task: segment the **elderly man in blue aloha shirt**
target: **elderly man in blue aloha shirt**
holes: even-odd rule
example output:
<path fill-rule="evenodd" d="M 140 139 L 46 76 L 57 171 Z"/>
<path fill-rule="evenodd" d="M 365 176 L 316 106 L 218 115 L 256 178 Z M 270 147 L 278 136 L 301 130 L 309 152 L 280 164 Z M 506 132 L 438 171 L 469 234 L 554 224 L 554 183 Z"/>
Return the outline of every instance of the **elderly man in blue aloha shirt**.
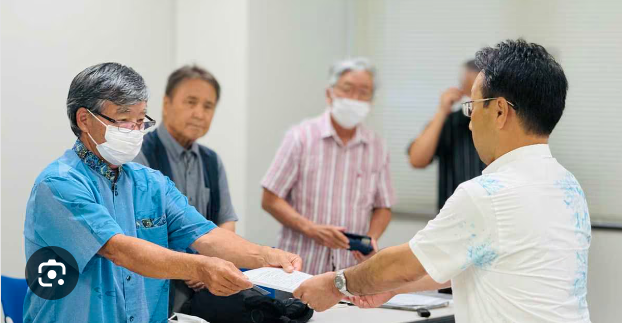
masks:
<path fill-rule="evenodd" d="M 229 231 L 218 228 L 199 213 L 177 189 L 172 181 L 157 171 L 131 162 L 140 150 L 144 131 L 155 123 L 146 113 L 148 94 L 143 78 L 131 68 L 115 63 L 104 63 L 87 68 L 76 76 L 71 84 L 67 101 L 67 112 L 73 133 L 78 137 L 73 147 L 46 167 L 36 180 L 27 207 L 24 235 L 27 259 L 43 247 L 56 246 L 69 251 L 77 261 L 79 276 L 77 287 L 67 296 L 58 300 L 47 300 L 39 297 L 29 290 L 24 304 L 24 322 L 167 322 L 169 278 L 200 281 L 215 295 L 230 295 L 252 287 L 252 283 L 239 271 L 237 267 L 254 268 L 266 266 L 281 267 L 287 271 L 301 270 L 302 261 L 297 255 L 251 243 Z M 193 248 L 198 254 L 174 252 Z"/>

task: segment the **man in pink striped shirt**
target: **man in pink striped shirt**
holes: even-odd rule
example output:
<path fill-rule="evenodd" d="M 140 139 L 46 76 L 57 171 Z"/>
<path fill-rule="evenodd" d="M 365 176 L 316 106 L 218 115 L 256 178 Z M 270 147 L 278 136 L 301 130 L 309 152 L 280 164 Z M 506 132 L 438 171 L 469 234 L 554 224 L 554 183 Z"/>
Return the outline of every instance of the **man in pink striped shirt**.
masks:
<path fill-rule="evenodd" d="M 377 248 L 377 241 L 386 228 L 391 218 L 391 207 L 395 199 L 389 171 L 389 153 L 382 139 L 377 134 L 361 125 L 370 108 L 374 90 L 374 69 L 367 59 L 357 58 L 339 62 L 332 67 L 329 85 L 326 91 L 327 111 L 314 119 L 307 120 L 289 130 L 273 162 L 261 184 L 264 188 L 261 206 L 283 225 L 277 247 L 301 255 L 306 265 L 304 271 L 314 275 L 349 267 L 363 261 L 372 255 L 364 256 L 359 251 L 348 251 L 349 244 L 344 232 L 371 236 L 375 252 Z"/>

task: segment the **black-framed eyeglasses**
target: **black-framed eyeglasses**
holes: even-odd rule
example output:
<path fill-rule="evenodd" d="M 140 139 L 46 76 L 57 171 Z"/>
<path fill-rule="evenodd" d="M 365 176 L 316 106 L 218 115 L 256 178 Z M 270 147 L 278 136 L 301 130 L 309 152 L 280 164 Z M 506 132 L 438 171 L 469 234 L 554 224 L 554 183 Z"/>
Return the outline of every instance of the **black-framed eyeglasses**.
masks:
<path fill-rule="evenodd" d="M 473 108 L 473 103 L 478 102 L 484 102 L 499 99 L 498 97 L 496 98 L 490 98 L 474 100 L 468 101 L 461 103 L 462 107 L 462 112 L 463 110 L 464 115 L 470 118 L 472 114 Z M 509 101 L 505 101 L 515 110 L 517 110 L 517 108 L 514 104 Z"/>
<path fill-rule="evenodd" d="M 147 115 L 145 115 L 147 121 L 134 122 L 130 121 L 118 121 L 105 115 L 97 111 L 93 111 L 93 113 L 98 115 L 110 122 L 115 126 L 120 130 L 118 131 L 128 133 L 134 130 L 138 130 L 143 132 L 152 127 L 156 124 L 156 121 Z"/>

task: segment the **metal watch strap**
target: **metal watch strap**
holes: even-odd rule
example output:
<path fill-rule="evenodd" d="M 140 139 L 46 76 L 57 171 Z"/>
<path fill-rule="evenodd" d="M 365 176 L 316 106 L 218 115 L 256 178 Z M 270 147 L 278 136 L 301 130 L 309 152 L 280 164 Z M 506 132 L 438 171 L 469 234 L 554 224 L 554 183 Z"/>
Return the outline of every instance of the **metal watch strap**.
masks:
<path fill-rule="evenodd" d="M 344 283 L 342 288 L 338 290 L 341 292 L 341 293 L 349 297 L 353 297 L 354 295 L 347 291 L 347 284 L 346 279 L 344 273 L 344 269 L 337 271 L 336 275 L 342 279 Z"/>

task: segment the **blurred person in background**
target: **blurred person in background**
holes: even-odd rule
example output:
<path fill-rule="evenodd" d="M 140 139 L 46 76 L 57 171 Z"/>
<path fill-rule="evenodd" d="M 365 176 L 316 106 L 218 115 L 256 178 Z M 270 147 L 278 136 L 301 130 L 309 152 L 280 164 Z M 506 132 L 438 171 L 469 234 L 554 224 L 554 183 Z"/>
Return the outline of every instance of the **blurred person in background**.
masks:
<path fill-rule="evenodd" d="M 411 165 L 416 168 L 425 168 L 431 164 L 434 158 L 439 160 L 438 182 L 438 196 L 437 205 L 439 211 L 445 202 L 460 184 L 480 175 L 485 166 L 481 161 L 474 146 L 471 132 L 469 128 L 470 119 L 463 114 L 458 103 L 467 100 L 470 96 L 472 85 L 480 70 L 473 59 L 464 64 L 459 88 L 452 87 L 446 90 L 441 96 L 437 111 L 433 118 L 420 135 L 409 146 L 407 151 Z"/>
<path fill-rule="evenodd" d="M 326 91 L 327 110 L 321 115 L 303 122 L 289 130 L 261 184 L 263 188 L 262 207 L 283 225 L 278 240 L 278 247 L 289 251 L 298 252 L 308 265 L 304 270 L 312 275 L 348 267 L 363 261 L 373 255 L 363 256 L 359 251 L 348 251 L 349 241 L 344 232 L 370 236 L 375 250 L 377 250 L 377 241 L 385 230 L 391 218 L 391 208 L 395 199 L 389 171 L 389 152 L 383 140 L 376 134 L 361 124 L 371 109 L 375 87 L 374 68 L 366 58 L 353 58 L 336 63 L 330 70 L 329 85 Z"/>

